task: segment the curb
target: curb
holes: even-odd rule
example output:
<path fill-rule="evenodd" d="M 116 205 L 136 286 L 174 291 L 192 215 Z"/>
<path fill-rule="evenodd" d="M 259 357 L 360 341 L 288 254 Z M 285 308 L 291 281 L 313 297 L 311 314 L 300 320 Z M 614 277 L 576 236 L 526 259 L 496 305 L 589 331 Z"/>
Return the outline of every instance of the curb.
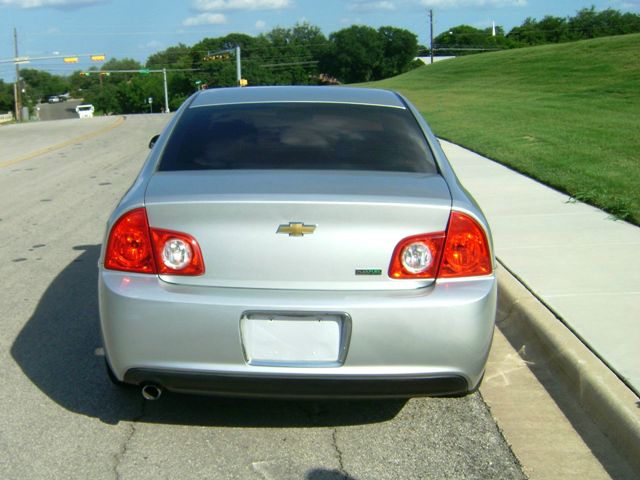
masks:
<path fill-rule="evenodd" d="M 560 373 L 563 381 L 589 416 L 627 461 L 631 467 L 640 474 L 640 399 L 550 311 L 517 279 L 501 263 L 497 273 L 499 285 L 499 296 L 498 309 L 507 313 L 506 320 L 496 325 L 510 342 L 518 336 L 537 343 L 553 367 Z"/>

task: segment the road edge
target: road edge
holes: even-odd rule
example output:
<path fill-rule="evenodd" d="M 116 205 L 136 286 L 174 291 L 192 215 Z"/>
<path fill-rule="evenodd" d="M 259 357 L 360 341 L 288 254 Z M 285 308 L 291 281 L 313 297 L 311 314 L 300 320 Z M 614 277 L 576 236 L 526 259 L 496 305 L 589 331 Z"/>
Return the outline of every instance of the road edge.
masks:
<path fill-rule="evenodd" d="M 125 121 L 126 117 L 124 116 L 119 116 L 113 123 L 94 131 L 64 141 L 29 153 L 10 160 L 0 162 L 0 168 L 2 168 L 35 158 L 41 155 L 64 148 L 72 144 L 80 142 L 100 135 L 118 127 Z"/>
<path fill-rule="evenodd" d="M 509 310 L 508 317 L 522 335 L 534 338 L 547 356 L 550 363 L 561 373 L 563 381 L 589 416 L 627 461 L 632 468 L 640 474 L 640 399 L 546 307 L 517 279 L 503 265 L 498 271 L 499 293 L 502 298 L 501 307 Z M 503 326 L 497 326 L 509 340 L 510 334 Z"/>

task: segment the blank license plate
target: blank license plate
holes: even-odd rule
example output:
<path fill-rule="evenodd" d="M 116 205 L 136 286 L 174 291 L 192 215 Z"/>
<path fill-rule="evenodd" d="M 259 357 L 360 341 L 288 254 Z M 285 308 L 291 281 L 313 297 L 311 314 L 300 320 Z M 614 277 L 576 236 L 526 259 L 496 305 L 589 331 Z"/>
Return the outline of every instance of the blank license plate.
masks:
<path fill-rule="evenodd" d="M 244 351 L 248 362 L 253 365 L 293 365 L 318 364 L 334 364 L 339 361 L 341 346 L 341 335 L 343 319 L 340 315 L 323 314 L 304 316 L 295 316 L 261 313 L 250 313 L 243 315 L 241 321 L 241 332 Z"/>

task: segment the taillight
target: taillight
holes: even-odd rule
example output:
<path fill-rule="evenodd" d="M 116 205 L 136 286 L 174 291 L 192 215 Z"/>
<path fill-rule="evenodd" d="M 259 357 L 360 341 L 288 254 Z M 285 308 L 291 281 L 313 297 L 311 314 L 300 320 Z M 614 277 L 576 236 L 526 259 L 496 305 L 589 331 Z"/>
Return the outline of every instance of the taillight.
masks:
<path fill-rule="evenodd" d="M 144 273 L 156 273 L 155 265 L 146 212 L 144 208 L 139 208 L 128 212 L 118 219 L 112 228 L 108 240 L 104 264 L 107 269 Z"/>
<path fill-rule="evenodd" d="M 487 275 L 492 273 L 492 264 L 488 240 L 482 227 L 471 217 L 463 213 L 453 211 L 450 217 L 445 246 L 438 275 L 439 278 L 449 278 L 475 276 Z"/>
<path fill-rule="evenodd" d="M 158 268 L 158 273 L 170 275 L 200 275 L 204 273 L 204 264 L 199 246 L 196 240 L 189 235 L 183 233 L 157 229 L 151 229 L 152 236 Z"/>
<path fill-rule="evenodd" d="M 389 277 L 396 279 L 412 279 L 451 278 L 487 275 L 492 273 L 492 264 L 488 240 L 482 227 L 469 215 L 459 212 L 451 212 L 447 232 L 441 232 L 411 236 L 402 240 L 394 250 L 389 270 Z"/>
<path fill-rule="evenodd" d="M 412 236 L 404 239 L 397 245 L 394 251 L 389 271 L 390 277 L 398 279 L 409 278 L 435 278 L 437 273 L 445 237 L 444 231 L 438 233 Z"/>
<path fill-rule="evenodd" d="M 112 228 L 108 239 L 104 263 L 106 269 L 141 273 L 179 275 L 200 275 L 204 273 L 204 264 L 200 248 L 195 239 L 189 235 L 184 233 L 150 228 L 145 208 L 138 208 L 128 212 L 118 219 Z"/>

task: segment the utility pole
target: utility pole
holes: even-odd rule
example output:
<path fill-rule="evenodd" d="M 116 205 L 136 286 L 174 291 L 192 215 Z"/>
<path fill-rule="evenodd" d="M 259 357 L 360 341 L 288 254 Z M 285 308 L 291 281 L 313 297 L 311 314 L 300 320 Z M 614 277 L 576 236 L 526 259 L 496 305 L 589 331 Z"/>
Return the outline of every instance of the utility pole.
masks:
<path fill-rule="evenodd" d="M 429 10 L 430 24 L 430 50 L 431 64 L 435 63 L 434 62 L 434 56 L 433 35 L 433 10 L 431 9 Z"/>
<path fill-rule="evenodd" d="M 170 112 L 168 96 L 167 74 L 166 68 L 163 68 L 162 72 L 163 72 L 164 91 L 165 107 L 165 113 L 169 113 Z"/>
<path fill-rule="evenodd" d="M 238 86 L 242 86 L 242 81 L 241 83 L 242 78 L 241 67 L 241 53 L 240 46 L 238 45 L 237 44 L 235 48 L 236 52 L 236 64 L 237 78 L 237 82 Z"/>
<path fill-rule="evenodd" d="M 14 44 L 15 58 L 16 80 L 14 86 L 15 110 L 15 115 L 16 121 L 21 121 L 21 93 L 20 76 L 20 72 L 18 58 L 19 57 L 17 35 L 17 31 L 14 26 Z"/>

